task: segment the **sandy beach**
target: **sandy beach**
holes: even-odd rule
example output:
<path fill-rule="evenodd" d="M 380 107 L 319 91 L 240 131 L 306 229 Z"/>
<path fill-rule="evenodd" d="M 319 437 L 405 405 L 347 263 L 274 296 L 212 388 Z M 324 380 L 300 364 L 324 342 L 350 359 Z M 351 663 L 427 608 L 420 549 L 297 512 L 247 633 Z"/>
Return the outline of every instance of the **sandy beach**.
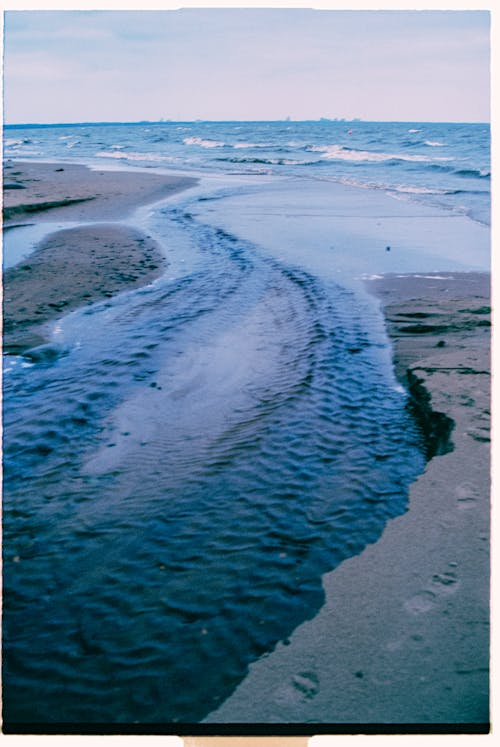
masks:
<path fill-rule="evenodd" d="M 395 373 L 411 393 L 410 403 L 425 432 L 429 460 L 425 471 L 411 487 L 407 513 L 389 522 L 380 540 L 323 577 L 326 602 L 317 616 L 299 626 L 289 638 L 251 666 L 249 674 L 228 699 L 205 719 L 204 724 L 331 724 L 334 733 L 336 724 L 487 724 L 489 720 L 489 643 L 490 393 L 490 275 L 483 273 L 447 273 L 422 276 L 386 275 L 367 281 L 370 292 L 379 297 L 394 346 Z M 82 220 L 82 226 L 67 228 L 47 237 L 31 256 L 4 273 L 4 351 L 37 357 L 37 347 L 47 342 L 46 325 L 69 311 L 152 281 L 161 274 L 165 262 L 160 248 L 151 237 L 130 226 L 113 221 L 141 206 L 193 185 L 196 180 L 139 173 L 97 171 L 66 164 L 8 163 L 5 170 L 4 220 L 6 228 L 36 220 Z"/>
<path fill-rule="evenodd" d="M 84 221 L 122 218 L 139 206 L 155 202 L 171 194 L 195 184 L 197 180 L 186 177 L 169 176 L 137 171 L 94 170 L 79 164 L 6 161 L 4 169 L 3 219 L 5 227 L 34 220 L 39 221 L 53 220 Z"/>
<path fill-rule="evenodd" d="M 427 410 L 426 391 L 433 411 L 451 419 L 451 429 L 438 427 L 435 448 L 437 455 L 428 462 L 425 472 L 411 487 L 407 513 L 389 522 L 380 540 L 324 577 L 326 603 L 318 615 L 295 630 L 290 639 L 250 667 L 250 673 L 233 694 L 205 723 L 309 723 L 338 725 L 353 724 L 354 734 L 362 724 L 401 725 L 487 724 L 489 717 L 489 578 L 490 456 L 489 429 L 490 381 L 489 274 L 451 274 L 439 276 L 385 276 L 370 282 L 371 290 L 381 298 L 394 347 L 395 365 L 400 380 L 419 398 L 419 410 Z"/>
<path fill-rule="evenodd" d="M 122 290 L 147 284 L 160 275 L 165 262 L 164 256 L 154 240 L 137 229 L 126 225 L 101 222 L 125 217 L 137 207 L 154 202 L 197 183 L 194 179 L 137 172 L 113 171 L 95 171 L 79 165 L 30 163 L 7 163 L 4 172 L 4 230 L 35 221 L 82 221 L 82 226 L 64 229 L 47 237 L 28 258 L 4 272 L 4 331 L 3 344 L 5 353 L 20 353 L 46 342 L 45 324 L 74 309 L 114 295 Z"/>

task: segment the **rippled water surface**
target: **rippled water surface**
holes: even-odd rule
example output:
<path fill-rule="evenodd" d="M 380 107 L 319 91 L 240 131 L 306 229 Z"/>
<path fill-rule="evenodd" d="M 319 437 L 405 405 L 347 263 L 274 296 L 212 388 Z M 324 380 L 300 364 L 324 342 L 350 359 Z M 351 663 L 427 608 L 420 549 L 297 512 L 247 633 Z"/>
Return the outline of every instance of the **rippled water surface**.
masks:
<path fill-rule="evenodd" d="M 321 575 L 378 538 L 387 520 L 405 511 L 408 485 L 423 467 L 419 436 L 405 410 L 405 395 L 393 378 L 390 350 L 377 304 L 324 263 L 324 271 L 315 270 L 307 244 L 301 254 L 286 241 L 276 248 L 244 228 L 249 214 L 233 232 L 216 216 L 222 199 L 207 200 L 194 193 L 158 208 L 144 218 L 152 234 L 164 245 L 169 261 L 165 275 L 152 285 L 75 312 L 55 325 L 53 354 L 34 363 L 9 357 L 4 383 L 4 706 L 9 721 L 56 722 L 198 722 L 232 692 L 252 662 L 316 613 L 323 601 Z M 252 189 L 242 201 L 252 206 Z"/>
<path fill-rule="evenodd" d="M 90 162 L 100 167 L 119 164 L 199 171 L 203 173 L 270 175 L 291 175 L 356 185 L 375 191 L 386 192 L 401 200 L 436 206 L 451 212 L 468 216 L 488 225 L 490 218 L 490 127 L 485 123 L 344 122 L 323 120 L 319 121 L 255 122 L 177 122 L 86 124 L 43 126 L 6 125 L 4 135 L 4 157 L 25 160 L 41 158 Z"/>

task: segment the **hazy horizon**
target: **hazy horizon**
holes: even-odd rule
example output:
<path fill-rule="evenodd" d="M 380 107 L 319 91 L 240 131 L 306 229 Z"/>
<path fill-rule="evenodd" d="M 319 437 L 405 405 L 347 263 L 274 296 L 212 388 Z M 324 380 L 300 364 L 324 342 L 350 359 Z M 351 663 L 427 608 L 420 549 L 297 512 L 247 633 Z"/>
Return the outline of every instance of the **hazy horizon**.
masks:
<path fill-rule="evenodd" d="M 314 119 L 262 119 L 250 120 L 234 119 L 212 120 L 207 119 L 185 120 L 162 119 L 158 120 L 135 120 L 131 121 L 119 120 L 93 120 L 69 122 L 29 122 L 3 123 L 4 128 L 29 127 L 65 127 L 89 125 L 136 125 L 144 124 L 153 125 L 172 124 L 217 123 L 221 124 L 228 123 L 277 123 L 286 122 L 299 123 L 324 122 L 338 122 L 351 123 L 360 122 L 368 124 L 372 123 L 399 124 L 450 124 L 491 125 L 489 120 L 466 121 L 424 120 L 371 120 L 359 118 L 346 119 L 342 118 L 326 118 L 322 117 Z"/>
<path fill-rule="evenodd" d="M 489 11 L 335 10 L 244 8 L 186 8 L 179 10 L 6 11 L 4 38 L 4 123 L 8 125 L 106 122 L 277 121 L 314 121 L 320 119 L 409 122 L 490 122 L 489 78 L 490 16 Z"/>

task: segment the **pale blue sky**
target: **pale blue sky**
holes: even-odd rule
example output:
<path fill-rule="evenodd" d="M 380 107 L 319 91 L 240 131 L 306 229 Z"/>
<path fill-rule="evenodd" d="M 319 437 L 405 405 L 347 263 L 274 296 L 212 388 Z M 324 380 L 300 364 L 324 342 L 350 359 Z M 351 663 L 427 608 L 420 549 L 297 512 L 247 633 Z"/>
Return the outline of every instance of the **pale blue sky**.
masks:
<path fill-rule="evenodd" d="M 8 11 L 5 18 L 4 91 L 5 123 L 52 122 L 223 119 L 315 119 L 321 117 L 358 117 L 367 120 L 433 121 L 487 121 L 489 117 L 489 14 L 485 11 L 355 11 L 288 9 L 191 9 L 174 11 Z"/>

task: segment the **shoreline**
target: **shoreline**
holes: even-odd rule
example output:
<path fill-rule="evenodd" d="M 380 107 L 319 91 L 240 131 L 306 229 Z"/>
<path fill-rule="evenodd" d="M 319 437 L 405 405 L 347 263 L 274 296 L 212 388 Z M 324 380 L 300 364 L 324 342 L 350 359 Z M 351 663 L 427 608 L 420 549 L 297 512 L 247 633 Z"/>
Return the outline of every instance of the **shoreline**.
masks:
<path fill-rule="evenodd" d="M 299 626 L 286 642 L 280 642 L 273 651 L 250 666 L 247 677 L 218 709 L 209 714 L 203 723 L 303 723 L 332 725 L 360 724 L 380 725 L 383 734 L 385 724 L 413 724 L 473 724 L 483 727 L 489 722 L 489 570 L 490 476 L 489 415 L 490 376 L 489 273 L 446 273 L 423 276 L 382 276 L 367 283 L 381 300 L 393 346 L 398 380 L 416 382 L 432 403 L 432 410 L 452 420 L 453 427 L 448 436 L 453 445 L 428 461 L 425 471 L 410 488 L 408 512 L 390 521 L 378 541 L 324 576 L 325 604 L 315 617 Z"/>
<path fill-rule="evenodd" d="M 29 162 L 10 162 L 4 166 L 4 231 L 34 222 L 59 221 L 81 222 L 80 226 L 58 230 L 45 238 L 28 257 L 4 271 L 3 330 L 3 351 L 8 354 L 22 354 L 47 342 L 47 325 L 69 312 L 81 307 L 110 297 L 122 291 L 147 285 L 162 274 L 166 261 L 159 245 L 147 234 L 136 228 L 113 221 L 125 217 L 138 207 L 152 203 L 197 184 L 197 179 L 127 171 L 94 171 L 83 165 Z"/>
<path fill-rule="evenodd" d="M 288 641 L 251 666 L 249 675 L 217 710 L 207 716 L 203 723 L 442 723 L 484 723 L 488 722 L 489 526 L 489 274 L 472 272 L 419 275 L 387 275 L 367 281 L 383 308 L 394 347 L 396 376 L 408 386 L 415 411 L 420 414 L 432 457 L 420 478 L 411 487 L 408 513 L 389 522 L 380 540 L 323 577 L 326 602 L 316 617 L 298 626 Z M 6 190 L 7 229 L 23 219 L 83 221 L 79 227 L 63 229 L 48 236 L 30 256 L 4 273 L 4 352 L 50 357 L 50 346 L 31 351 L 46 342 L 46 325 L 72 310 L 155 280 L 162 272 L 165 260 L 157 243 L 146 233 L 112 221 L 137 208 L 197 183 L 194 179 L 129 172 L 94 172 L 81 165 L 20 163 L 10 164 L 4 178 L 23 186 Z"/>
<path fill-rule="evenodd" d="M 21 219 L 43 221 L 103 221 L 124 218 L 137 208 L 157 201 L 195 185 L 198 180 L 194 178 L 174 175 L 169 176 L 141 171 L 109 170 L 99 170 L 80 164 L 70 164 L 63 162 L 7 161 L 4 165 L 3 217 L 5 227 L 19 224 Z"/>

